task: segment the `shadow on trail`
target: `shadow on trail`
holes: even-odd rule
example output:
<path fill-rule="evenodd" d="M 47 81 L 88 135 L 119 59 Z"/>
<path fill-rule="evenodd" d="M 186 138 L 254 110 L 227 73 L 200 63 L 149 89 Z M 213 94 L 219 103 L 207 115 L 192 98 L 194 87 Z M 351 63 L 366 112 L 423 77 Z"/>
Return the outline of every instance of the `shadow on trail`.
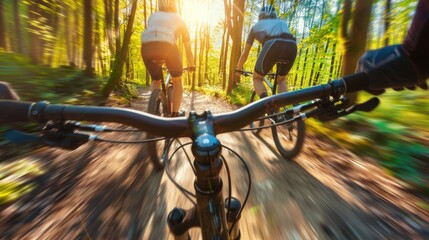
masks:
<path fill-rule="evenodd" d="M 253 178 L 251 195 L 240 223 L 246 229 L 255 229 L 248 236 L 257 239 L 280 239 L 297 238 L 297 234 L 303 239 L 428 239 L 429 225 L 413 213 L 392 203 L 385 200 L 380 196 L 357 184 L 352 181 L 346 181 L 347 187 L 353 190 L 350 197 L 359 200 L 376 211 L 372 211 L 364 207 L 354 204 L 323 183 L 296 162 L 283 159 L 279 156 L 275 148 L 266 146 L 267 142 L 257 145 L 259 141 L 252 133 L 235 133 L 221 138 L 221 142 L 238 151 L 248 164 Z M 243 199 L 247 185 L 241 181 L 246 177 L 237 164 L 229 167 L 234 170 L 235 179 L 233 184 L 240 199 Z M 329 157 L 323 160 L 315 158 L 310 161 L 330 161 Z"/>
<path fill-rule="evenodd" d="M 165 186 L 160 185 L 163 172 L 152 172 L 152 167 L 147 158 L 146 147 L 142 146 L 135 157 L 121 174 L 101 186 L 92 196 L 86 207 L 85 213 L 88 217 L 87 224 L 87 229 L 80 233 L 80 237 L 84 238 L 89 235 L 91 239 L 143 239 L 143 234 L 147 234 L 148 226 L 153 225 L 166 225 L 166 215 L 165 190 Z M 155 233 L 149 233 L 151 239 L 164 239 L 165 232 L 157 232 Z"/>

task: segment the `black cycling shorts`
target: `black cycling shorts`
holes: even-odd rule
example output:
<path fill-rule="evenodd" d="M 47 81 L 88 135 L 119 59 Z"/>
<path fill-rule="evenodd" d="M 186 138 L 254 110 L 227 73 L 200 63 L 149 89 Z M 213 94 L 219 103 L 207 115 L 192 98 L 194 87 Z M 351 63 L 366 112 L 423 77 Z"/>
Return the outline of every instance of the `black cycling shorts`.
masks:
<path fill-rule="evenodd" d="M 274 39 L 267 40 L 264 44 L 256 62 L 254 70 L 258 73 L 265 76 L 272 69 L 276 62 L 283 61 L 288 62 L 288 64 L 281 68 L 279 74 L 281 76 L 287 75 L 291 68 L 295 60 L 297 53 L 297 48 L 296 41 L 291 39 L 276 38 Z"/>
<path fill-rule="evenodd" d="M 148 43 L 142 43 L 141 48 L 141 54 L 145 65 L 148 71 L 151 76 L 152 80 L 158 80 L 163 79 L 162 64 L 160 63 L 165 63 L 168 70 L 172 77 L 181 77 L 183 70 L 182 60 L 181 55 L 176 45 L 171 44 L 166 42 L 150 42 Z"/>

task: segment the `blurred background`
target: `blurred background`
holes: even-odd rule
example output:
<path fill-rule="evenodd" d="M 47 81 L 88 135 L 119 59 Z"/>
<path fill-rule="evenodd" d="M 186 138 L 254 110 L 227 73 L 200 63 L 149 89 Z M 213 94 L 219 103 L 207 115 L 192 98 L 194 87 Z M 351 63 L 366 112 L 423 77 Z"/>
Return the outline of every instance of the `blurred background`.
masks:
<path fill-rule="evenodd" d="M 28 101 L 47 100 L 54 103 L 87 104 L 113 103 L 119 105 L 127 105 L 139 95 L 138 88 L 150 85 L 150 80 L 140 56 L 140 34 L 145 28 L 148 18 L 157 8 L 157 0 L 0 0 L 0 81 L 8 82 L 15 88 L 22 99 Z M 245 105 L 250 98 L 252 83 L 250 78 L 239 78 L 233 73 L 250 28 L 256 22 L 259 9 L 264 4 L 275 5 L 279 16 L 288 23 L 298 42 L 298 56 L 287 78 L 289 90 L 295 90 L 323 83 L 353 72 L 358 59 L 365 51 L 402 42 L 410 25 L 417 2 L 413 0 L 280 0 L 273 1 L 248 0 L 177 0 L 178 8 L 190 31 L 197 70 L 184 78 L 185 89 L 196 89 L 205 94 L 220 97 L 238 106 Z M 398 183 L 421 198 L 418 204 L 429 212 L 427 197 L 429 193 L 429 93 L 421 90 L 390 91 L 380 96 L 381 105 L 370 113 L 357 113 L 330 123 L 322 124 L 316 121 L 309 121 L 309 131 L 321 138 L 329 138 L 357 155 L 373 158 L 383 171 L 397 179 Z M 6 176 L 40 175 L 44 171 L 32 162 L 8 162 L 7 160 L 28 151 L 24 148 L 11 148 L 8 142 L 0 136 L 0 206 L 15 201 L 32 189 L 33 185 L 26 185 L 19 176 L 10 181 Z M 252 71 L 260 47 L 254 47 L 244 68 Z M 371 98 L 368 93 L 359 93 L 359 101 Z M 1 125 L 0 133 L 14 126 Z M 35 125 L 19 126 L 31 131 Z"/>

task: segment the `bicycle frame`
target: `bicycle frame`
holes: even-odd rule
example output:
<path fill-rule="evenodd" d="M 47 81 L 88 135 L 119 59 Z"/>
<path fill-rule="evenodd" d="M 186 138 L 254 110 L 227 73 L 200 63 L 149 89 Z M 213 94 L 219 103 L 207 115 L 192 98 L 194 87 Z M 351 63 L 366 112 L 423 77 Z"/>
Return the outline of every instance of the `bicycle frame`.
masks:
<path fill-rule="evenodd" d="M 179 208 L 175 208 L 169 213 L 167 221 L 171 232 L 175 235 L 176 240 L 188 239 L 188 230 L 193 227 L 200 227 L 203 239 L 239 239 L 240 233 L 236 223 L 230 234 L 228 229 L 240 218 L 239 213 L 241 209 L 241 204 L 237 199 L 231 197 L 226 200 L 224 200 L 222 190 L 223 186 L 223 182 L 219 174 L 222 170 L 223 162 L 220 156 L 222 147 L 214 132 L 212 116 L 211 113 L 207 111 L 201 115 L 191 112 L 188 119 L 193 129 L 193 138 L 192 151 L 194 158 L 194 164 L 196 172 L 196 179 L 194 185 L 196 194 L 197 204 L 193 208 L 186 210 Z M 229 209 L 228 218 L 226 216 L 225 208 Z"/>
<path fill-rule="evenodd" d="M 165 79 L 166 80 L 162 79 L 161 82 L 161 89 L 164 93 L 165 97 L 166 95 L 168 106 L 167 104 L 168 109 L 167 110 L 170 115 L 172 111 L 172 105 L 171 92 L 168 91 L 168 89 L 171 85 L 172 88 L 171 76 L 169 72 L 167 72 Z"/>

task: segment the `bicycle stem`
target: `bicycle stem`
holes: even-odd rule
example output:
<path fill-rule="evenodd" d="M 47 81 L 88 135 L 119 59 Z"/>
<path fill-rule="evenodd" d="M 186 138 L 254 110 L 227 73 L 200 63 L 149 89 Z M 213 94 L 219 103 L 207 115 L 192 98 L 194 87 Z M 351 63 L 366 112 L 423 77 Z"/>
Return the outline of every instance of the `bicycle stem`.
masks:
<path fill-rule="evenodd" d="M 168 221 L 170 230 L 176 237 L 176 239 L 187 239 L 188 236 L 187 231 L 192 227 L 198 226 L 205 229 L 202 231 L 202 239 L 209 239 L 230 239 L 228 228 L 236 220 L 237 214 L 237 199 L 227 200 L 233 203 L 227 205 L 235 211 L 230 215 L 229 219 L 226 218 L 224 201 L 222 191 L 223 183 L 220 174 L 223 164 L 222 160 L 220 157 L 222 149 L 220 142 L 215 136 L 213 128 L 213 120 L 212 115 L 208 110 L 202 114 L 198 115 L 194 112 L 190 112 L 189 122 L 192 126 L 193 132 L 193 138 L 192 151 L 194 158 L 194 165 L 196 172 L 196 178 L 194 183 L 194 187 L 196 192 L 197 204 L 194 208 L 186 210 L 176 208 L 171 211 L 168 217 Z M 234 228 L 232 239 L 239 239 L 239 230 Z"/>

